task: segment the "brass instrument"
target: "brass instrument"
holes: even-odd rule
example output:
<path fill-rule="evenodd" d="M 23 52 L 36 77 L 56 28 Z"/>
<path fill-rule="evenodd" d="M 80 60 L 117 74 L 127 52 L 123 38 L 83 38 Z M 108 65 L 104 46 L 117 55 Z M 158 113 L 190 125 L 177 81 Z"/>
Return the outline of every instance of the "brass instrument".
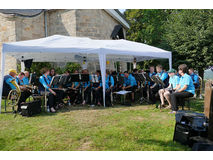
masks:
<path fill-rule="evenodd" d="M 9 81 L 16 87 L 16 90 L 11 90 L 8 95 L 7 100 L 7 106 L 11 106 L 13 109 L 14 111 L 14 108 L 18 103 L 21 96 L 21 90 L 15 79 L 11 80 L 13 81 Z"/>

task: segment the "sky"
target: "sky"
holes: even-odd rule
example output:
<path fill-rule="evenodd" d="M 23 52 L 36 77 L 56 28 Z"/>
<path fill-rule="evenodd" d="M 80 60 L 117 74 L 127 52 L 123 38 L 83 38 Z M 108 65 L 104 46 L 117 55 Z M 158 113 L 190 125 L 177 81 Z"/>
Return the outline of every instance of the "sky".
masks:
<path fill-rule="evenodd" d="M 120 9 L 118 10 L 122 13 L 124 13 L 126 9 Z"/>

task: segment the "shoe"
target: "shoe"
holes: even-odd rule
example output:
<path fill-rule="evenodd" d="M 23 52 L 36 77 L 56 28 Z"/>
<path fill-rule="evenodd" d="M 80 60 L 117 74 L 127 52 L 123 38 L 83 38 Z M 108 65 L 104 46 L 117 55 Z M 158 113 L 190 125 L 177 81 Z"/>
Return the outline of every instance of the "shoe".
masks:
<path fill-rule="evenodd" d="M 49 109 L 51 110 L 50 111 L 53 113 L 57 112 L 56 111 L 53 107 Z"/>
<path fill-rule="evenodd" d="M 168 113 L 170 114 L 176 114 L 176 111 L 172 111 L 170 112 Z"/>
<path fill-rule="evenodd" d="M 171 109 L 171 106 L 167 106 L 167 107 L 164 108 L 166 109 Z"/>
<path fill-rule="evenodd" d="M 84 106 L 86 104 L 85 99 L 82 104 Z"/>
<path fill-rule="evenodd" d="M 91 107 L 95 107 L 95 105 L 93 104 L 91 105 L 89 106 Z"/>
<path fill-rule="evenodd" d="M 158 107 L 158 109 L 161 109 L 167 107 L 163 104 L 159 104 Z"/>
<path fill-rule="evenodd" d="M 100 102 L 96 105 L 101 106 Z"/>

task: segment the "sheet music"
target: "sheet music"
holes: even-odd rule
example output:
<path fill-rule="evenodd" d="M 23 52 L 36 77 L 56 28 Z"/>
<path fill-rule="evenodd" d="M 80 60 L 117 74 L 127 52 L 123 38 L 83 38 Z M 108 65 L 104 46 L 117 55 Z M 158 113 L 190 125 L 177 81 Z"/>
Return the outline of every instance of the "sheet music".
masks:
<path fill-rule="evenodd" d="M 127 91 L 123 90 L 115 93 L 117 94 L 124 95 L 128 93 L 131 93 L 133 91 Z"/>

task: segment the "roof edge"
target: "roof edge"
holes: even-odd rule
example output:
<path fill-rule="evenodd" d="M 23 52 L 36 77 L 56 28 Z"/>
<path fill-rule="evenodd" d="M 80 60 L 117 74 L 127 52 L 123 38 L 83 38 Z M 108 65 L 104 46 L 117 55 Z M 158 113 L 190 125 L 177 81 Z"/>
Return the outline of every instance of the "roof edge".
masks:
<path fill-rule="evenodd" d="M 123 18 L 125 17 L 123 17 L 114 9 L 103 9 L 115 19 L 122 24 L 125 28 L 129 29 L 130 27 L 130 26 L 126 19 Z"/>

